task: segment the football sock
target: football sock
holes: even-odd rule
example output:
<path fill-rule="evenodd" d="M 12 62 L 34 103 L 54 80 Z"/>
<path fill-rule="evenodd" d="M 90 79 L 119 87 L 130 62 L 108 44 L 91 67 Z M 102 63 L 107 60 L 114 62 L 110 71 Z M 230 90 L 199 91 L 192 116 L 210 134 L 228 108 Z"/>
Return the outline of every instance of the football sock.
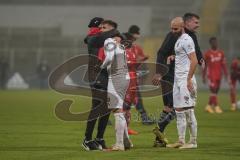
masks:
<path fill-rule="evenodd" d="M 179 140 L 180 141 L 184 143 L 185 143 L 185 139 L 186 125 L 187 127 L 186 122 L 186 118 L 185 111 L 176 111 L 177 123 L 177 128 L 178 132 Z"/>
<path fill-rule="evenodd" d="M 196 143 L 197 137 L 197 121 L 195 116 L 194 109 L 190 109 L 185 112 L 186 114 L 187 123 L 189 128 L 190 138 L 190 142 L 192 143 Z"/>
<path fill-rule="evenodd" d="M 114 113 L 115 120 L 115 124 L 116 140 L 116 144 L 123 145 L 123 140 L 125 129 L 127 125 L 126 124 L 126 120 L 123 113 Z"/>
<path fill-rule="evenodd" d="M 214 99 L 213 101 L 214 98 L 212 94 L 210 94 L 209 101 L 208 103 L 210 106 L 214 104 L 213 103 Z"/>
<path fill-rule="evenodd" d="M 164 131 L 166 127 L 175 117 L 175 113 L 174 111 L 170 112 L 162 111 L 160 115 L 160 118 L 158 122 L 158 126 L 160 131 L 163 132 L 164 132 Z"/>
<path fill-rule="evenodd" d="M 234 102 L 236 105 L 236 91 L 235 93 L 234 89 L 231 89 L 230 93 L 231 101 L 232 105 Z"/>
<path fill-rule="evenodd" d="M 211 93 L 209 100 L 209 105 L 216 106 L 217 104 L 217 95 L 213 93 Z"/>

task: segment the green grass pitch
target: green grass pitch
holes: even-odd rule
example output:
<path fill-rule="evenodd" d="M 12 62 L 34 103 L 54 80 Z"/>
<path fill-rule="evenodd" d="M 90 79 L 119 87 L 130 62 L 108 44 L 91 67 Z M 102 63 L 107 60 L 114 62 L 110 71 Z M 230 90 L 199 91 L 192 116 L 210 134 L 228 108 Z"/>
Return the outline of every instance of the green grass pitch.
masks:
<path fill-rule="evenodd" d="M 229 100 L 229 93 L 222 91 L 219 96 L 220 105 L 224 109 L 224 113 L 220 115 L 215 114 L 211 115 L 204 112 L 204 108 L 208 100 L 208 92 L 199 92 L 198 97 L 198 102 L 196 110 L 196 114 L 198 122 L 198 149 L 190 150 L 184 150 L 161 148 L 152 148 L 154 137 L 152 131 L 155 125 L 145 126 L 137 121 L 137 113 L 132 108 L 132 117 L 131 128 L 140 132 L 140 135 L 130 136 L 135 146 L 132 150 L 121 152 L 104 152 L 98 151 L 90 152 L 84 151 L 81 145 L 85 129 L 86 122 L 68 122 L 60 120 L 55 116 L 54 111 L 55 104 L 62 99 L 72 99 L 76 100 L 71 109 L 73 113 L 84 111 L 90 106 L 90 98 L 86 98 L 77 96 L 64 95 L 51 91 L 41 91 L 32 90 L 28 91 L 0 91 L 0 160 L 83 160 L 87 159 L 120 160 L 126 159 L 135 160 L 206 160 L 235 160 L 240 159 L 240 112 L 229 112 L 230 103 Z M 160 96 L 144 99 L 145 107 L 150 114 L 159 116 L 159 113 L 162 108 L 162 101 Z M 176 122 L 172 122 L 166 130 L 166 135 L 171 143 L 177 140 Z M 105 137 L 108 146 L 112 145 L 115 141 L 114 126 L 108 126 L 106 132 Z"/>

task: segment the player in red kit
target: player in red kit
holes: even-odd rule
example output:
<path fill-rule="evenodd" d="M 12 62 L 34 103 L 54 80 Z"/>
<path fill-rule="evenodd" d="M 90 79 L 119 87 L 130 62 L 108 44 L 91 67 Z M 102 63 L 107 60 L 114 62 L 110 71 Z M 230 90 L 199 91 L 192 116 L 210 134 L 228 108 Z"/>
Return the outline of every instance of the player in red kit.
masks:
<path fill-rule="evenodd" d="M 138 45 L 134 43 L 132 45 L 132 42 L 136 41 L 140 36 L 139 27 L 135 25 L 132 25 L 129 30 L 130 31 L 124 34 L 126 35 L 128 40 L 131 41 L 132 46 L 128 49 L 126 49 L 127 61 L 129 71 L 130 79 L 130 83 L 125 98 L 124 109 L 125 113 L 125 117 L 127 121 L 128 126 L 128 128 L 130 123 L 131 117 L 131 111 L 130 113 L 131 105 L 133 104 L 141 115 L 142 123 L 145 124 L 150 124 L 155 123 L 147 116 L 147 112 L 144 108 L 142 101 L 141 96 L 138 89 L 138 78 L 137 71 L 140 66 L 141 63 L 148 59 L 148 56 L 145 55 L 141 47 Z M 133 135 L 139 134 L 138 133 L 138 132 L 129 128 L 128 129 L 128 134 Z"/>
<path fill-rule="evenodd" d="M 240 83 L 240 57 L 239 57 L 235 59 L 234 58 L 231 64 L 230 72 L 231 76 L 230 74 L 231 78 L 231 92 L 230 90 L 231 102 L 232 104 L 230 109 L 233 111 L 236 111 L 237 108 L 236 103 L 236 85 L 238 80 Z"/>
<path fill-rule="evenodd" d="M 133 48 L 132 46 L 131 48 L 127 49 L 126 50 L 127 61 L 130 78 L 130 81 L 128 89 L 125 96 L 124 104 L 124 108 L 125 116 L 127 122 L 128 128 L 130 123 L 131 117 L 131 113 L 130 111 L 132 103 L 135 107 L 138 101 L 137 92 L 137 71 L 136 73 L 137 65 L 137 61 L 136 57 L 137 57 L 136 53 Z M 135 135 L 139 133 L 129 128 L 128 129 L 128 133 L 132 135 Z"/>
<path fill-rule="evenodd" d="M 137 70 L 141 63 L 145 61 L 147 58 L 147 56 L 145 56 L 142 49 L 137 44 L 133 44 L 130 49 L 125 50 L 127 51 L 127 62 L 129 70 L 130 78 L 131 79 L 129 87 L 129 94 L 126 95 L 126 99 L 125 99 L 128 104 L 133 104 L 136 106 L 139 100 L 138 98 L 139 98 L 137 93 L 138 81 Z"/>
<path fill-rule="evenodd" d="M 147 55 L 145 55 L 142 49 L 139 45 L 135 43 L 140 37 L 141 36 L 140 31 L 140 30 L 139 26 L 135 25 L 131 25 L 129 28 L 128 33 L 130 33 L 134 38 L 134 42 L 132 46 L 132 51 L 135 52 L 137 64 L 142 64 L 138 66 L 136 70 L 138 71 L 136 71 L 138 74 L 137 85 L 139 85 L 142 79 L 141 76 L 142 70 L 146 70 L 145 65 L 143 62 L 149 58 Z M 139 86 L 137 86 L 136 95 L 137 93 L 137 104 L 135 105 L 136 109 L 140 114 L 142 122 L 142 124 L 146 125 L 150 125 L 155 123 L 155 121 L 151 119 L 148 115 L 146 110 L 144 107 L 140 91 L 139 90 Z"/>
<path fill-rule="evenodd" d="M 217 95 L 219 90 L 222 77 L 222 72 L 224 72 L 226 79 L 229 80 L 228 75 L 225 58 L 224 53 L 224 52 L 218 49 L 218 45 L 216 37 L 211 37 L 209 40 L 209 41 L 211 48 L 204 54 L 204 58 L 206 63 L 207 68 L 206 66 L 204 70 L 203 71 L 203 81 L 205 84 L 206 80 L 206 73 L 207 75 L 208 82 L 209 88 L 211 93 L 210 94 L 209 101 L 205 109 L 207 112 L 212 113 L 216 112 L 217 113 L 221 113 L 223 112 L 219 105 L 218 104 Z"/>

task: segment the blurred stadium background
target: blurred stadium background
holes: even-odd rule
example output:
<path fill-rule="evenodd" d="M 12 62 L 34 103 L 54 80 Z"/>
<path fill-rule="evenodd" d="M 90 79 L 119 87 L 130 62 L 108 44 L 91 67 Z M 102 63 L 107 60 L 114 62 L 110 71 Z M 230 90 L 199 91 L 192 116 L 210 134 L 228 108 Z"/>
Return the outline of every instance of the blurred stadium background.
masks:
<path fill-rule="evenodd" d="M 169 23 L 172 18 L 176 16 L 181 16 L 187 12 L 194 12 L 200 15 L 201 19 L 201 26 L 198 33 L 198 37 L 202 52 L 209 48 L 208 42 L 209 36 L 216 36 L 219 40 L 220 46 L 225 52 L 229 64 L 231 59 L 239 55 L 240 51 L 240 8 L 240 0 L 166 0 L 123 0 L 119 1 L 101 0 L 102 1 L 94 0 L 0 0 L 0 57 L 5 57 L 8 64 L 7 79 L 17 72 L 21 75 L 30 88 L 38 88 L 39 78 L 36 71 L 38 66 L 43 60 L 47 61 L 50 68 L 53 69 L 58 65 L 62 63 L 69 58 L 78 55 L 88 53 L 83 41 L 88 29 L 87 25 L 90 19 L 96 16 L 104 17 L 106 19 L 111 19 L 119 23 L 119 31 L 126 32 L 129 26 L 133 24 L 139 25 L 141 29 L 142 37 L 139 42 L 150 57 L 150 61 L 155 61 L 157 51 L 160 46 L 162 41 L 169 30 Z M 204 88 L 203 87 L 200 82 L 200 88 Z"/>
<path fill-rule="evenodd" d="M 140 26 L 142 35 L 141 39 L 138 41 L 150 57 L 150 61 L 155 61 L 157 51 L 169 29 L 170 20 L 176 16 L 181 16 L 187 12 L 195 12 L 201 16 L 201 26 L 198 32 L 198 38 L 203 52 L 209 48 L 208 39 L 212 36 L 217 36 L 221 47 L 224 51 L 229 65 L 232 59 L 240 55 L 240 0 L 0 0 L 0 73 L 6 78 L 0 79 L 8 81 L 15 74 L 13 83 L 23 83 L 15 73 L 19 73 L 32 90 L 0 90 L 0 159 L 5 160 L 13 159 L 22 160 L 78 160 L 91 159 L 118 160 L 129 159 L 154 160 L 158 159 L 177 160 L 239 160 L 240 154 L 240 139 L 239 135 L 240 129 L 238 124 L 240 119 L 239 112 L 233 112 L 229 110 L 230 105 L 229 92 L 223 89 L 219 94 L 219 103 L 224 110 L 224 114 L 207 114 L 204 110 L 209 94 L 208 90 L 199 91 L 196 112 L 198 121 L 199 131 L 198 149 L 189 151 L 182 151 L 178 150 L 152 147 L 154 137 L 151 131 L 154 126 L 143 126 L 140 122 L 139 115 L 133 108 L 131 127 L 139 132 L 139 136 L 130 136 L 135 146 L 132 150 L 124 152 L 85 152 L 81 146 L 84 135 L 86 122 L 73 122 L 63 121 L 57 118 L 54 109 L 60 100 L 67 99 L 74 101 L 70 111 L 77 113 L 89 110 L 92 99 L 76 95 L 59 94 L 51 90 L 39 91 L 40 79 L 36 71 L 41 62 L 46 61 L 51 70 L 58 66 L 71 57 L 87 53 L 87 48 L 83 42 L 88 30 L 87 26 L 91 18 L 98 16 L 113 20 L 119 23 L 120 32 L 126 32 L 129 26 L 133 24 Z M 162 109 L 162 99 L 160 95 L 156 97 L 144 98 L 144 104 L 149 116 L 159 118 L 159 114 Z M 172 122 L 165 133 L 172 143 L 177 137 L 176 122 Z M 107 127 L 105 138 L 109 146 L 114 143 L 114 125 Z M 197 71 L 199 89 L 207 89 L 206 85 L 201 84 L 200 71 Z M 78 81 L 76 73 L 72 79 Z M 229 88 L 224 82 L 222 87 Z M 4 69 L 7 74 L 2 74 Z M 238 84 L 238 96 L 240 90 Z"/>

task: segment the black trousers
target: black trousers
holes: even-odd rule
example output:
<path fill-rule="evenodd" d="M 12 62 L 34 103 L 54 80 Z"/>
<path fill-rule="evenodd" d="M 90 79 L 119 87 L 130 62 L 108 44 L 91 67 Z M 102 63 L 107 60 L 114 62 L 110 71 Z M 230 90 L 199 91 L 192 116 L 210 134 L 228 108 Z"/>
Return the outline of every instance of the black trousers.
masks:
<path fill-rule="evenodd" d="M 163 93 L 162 97 L 164 105 L 165 106 L 169 106 L 167 107 L 173 108 L 173 90 L 174 76 L 173 78 L 174 74 L 173 72 L 173 76 L 168 76 L 168 75 L 163 77 L 163 80 L 166 81 L 170 82 L 172 84 L 171 89 L 170 89 L 166 87 L 170 87 L 168 85 L 164 85 L 164 83 L 161 84 L 162 88 L 162 95 Z M 169 91 L 170 90 L 172 91 Z"/>
<path fill-rule="evenodd" d="M 102 70 L 104 71 L 101 71 L 96 80 L 93 84 L 90 85 L 92 93 L 92 107 L 89 115 L 88 118 L 85 134 L 85 137 L 87 141 L 91 140 L 95 125 L 98 119 L 98 126 L 96 138 L 98 138 L 102 139 L 104 135 L 105 130 L 108 122 L 111 111 L 108 109 L 107 100 L 107 91 L 108 79 L 108 75 L 106 70 Z"/>

